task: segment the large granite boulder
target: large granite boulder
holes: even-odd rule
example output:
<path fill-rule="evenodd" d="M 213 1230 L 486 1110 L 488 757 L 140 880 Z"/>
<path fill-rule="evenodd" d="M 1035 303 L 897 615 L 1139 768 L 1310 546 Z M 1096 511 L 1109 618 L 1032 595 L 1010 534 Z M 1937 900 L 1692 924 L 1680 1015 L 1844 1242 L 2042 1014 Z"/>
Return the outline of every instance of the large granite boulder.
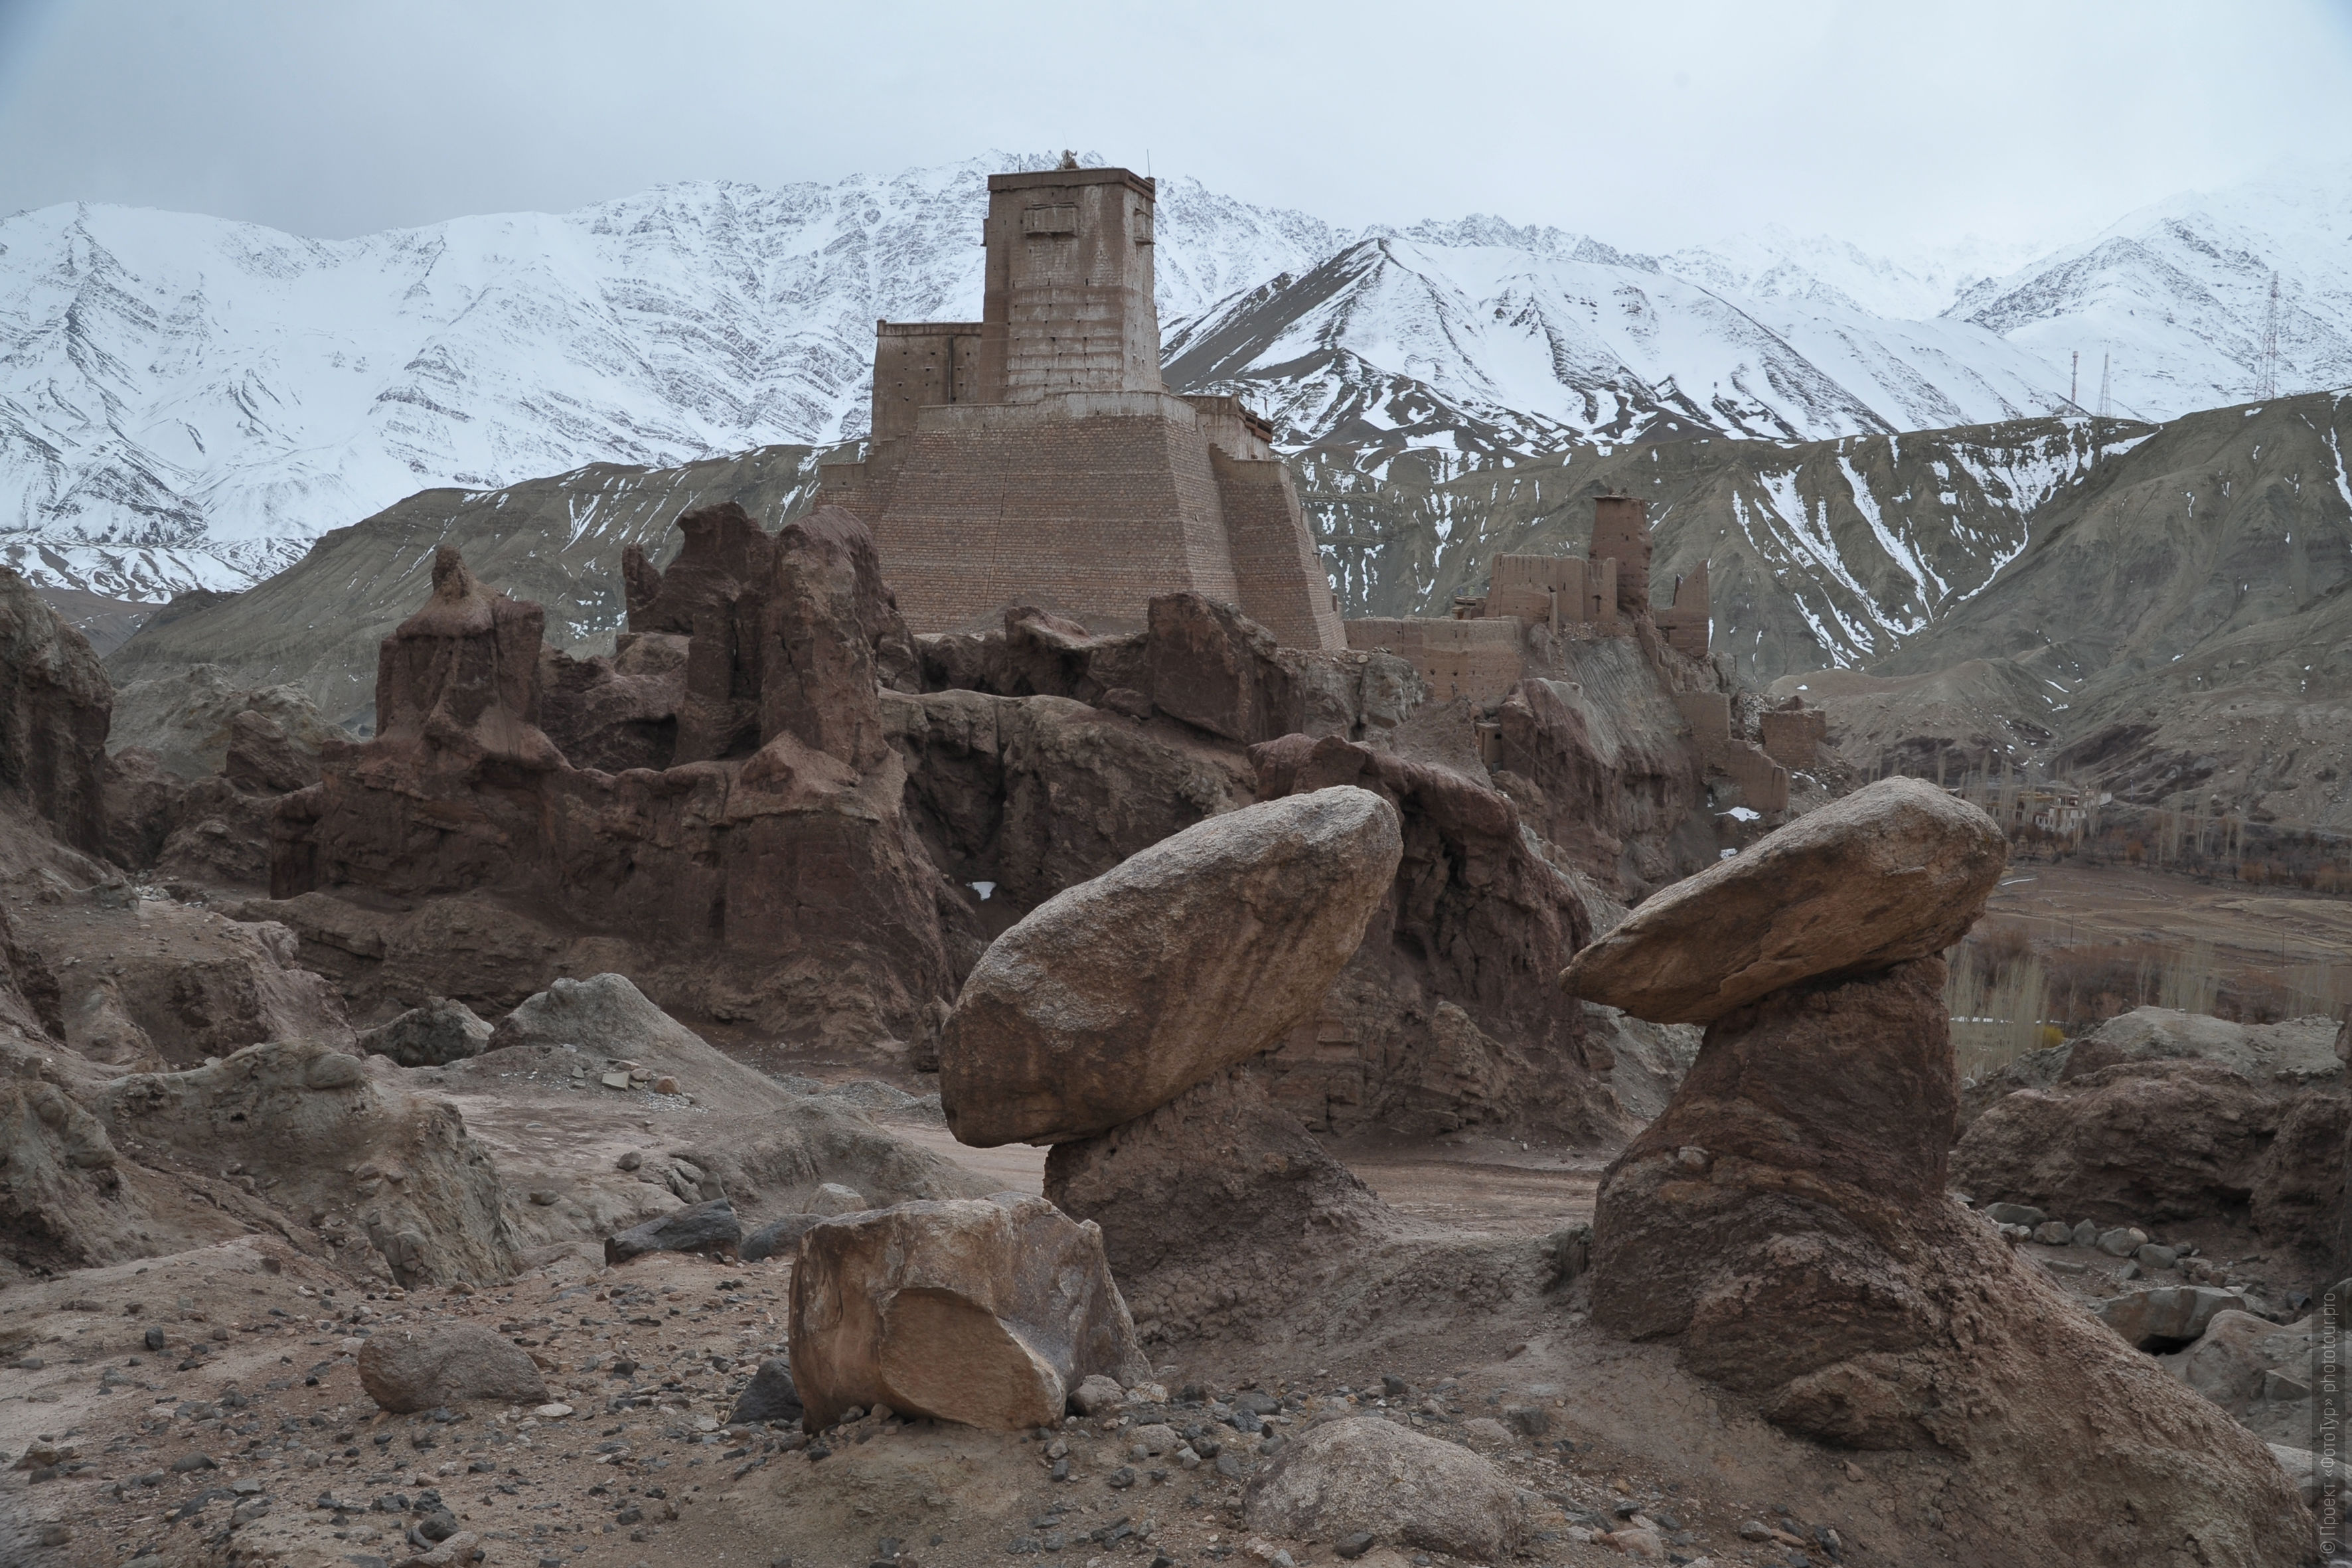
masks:
<path fill-rule="evenodd" d="M 1769 835 L 1747 851 L 1655 894 L 1616 929 L 1576 955 L 1561 978 L 1578 995 L 1659 1022 L 1706 1022 L 1777 990 L 1815 979 L 1875 972 L 1948 949 L 1972 926 L 2006 863 L 2006 841 L 1983 811 L 1921 781 L 1893 777 L 1869 785 Z"/>
<path fill-rule="evenodd" d="M 1533 1544 L 1530 1500 L 1494 1465 L 1460 1446 L 1372 1416 L 1357 1416 L 1312 1426 L 1250 1481 L 1244 1494 L 1244 1518 L 1249 1529 L 1292 1539 L 1334 1542 L 1366 1533 L 1381 1545 L 1442 1552 L 1474 1563 L 1504 1563 Z"/>
<path fill-rule="evenodd" d="M 382 1409 L 395 1414 L 408 1414 L 485 1398 L 513 1404 L 539 1404 L 549 1397 L 543 1379 L 529 1353 L 478 1323 L 441 1323 L 385 1326 L 362 1343 L 356 1365 L 362 1387 Z"/>
<path fill-rule="evenodd" d="M 789 1331 L 791 1372 L 811 1430 L 829 1426 L 852 1406 L 877 1405 L 992 1429 L 1012 1430 L 1059 1424 L 1070 1392 L 1091 1374 L 1133 1384 L 1150 1373 L 1094 1226 L 1074 1222 L 1045 1200 L 1007 1193 L 984 1200 L 911 1203 L 828 1220 L 805 1233 L 791 1286 Z"/>
<path fill-rule="evenodd" d="M 996 940 L 972 972 L 941 1037 L 941 1099 L 956 1137 L 976 1146 L 1085 1138 L 1141 1115 L 1268 1047 L 1311 1012 L 1362 939 L 1367 921 L 1390 889 L 1402 848 L 1396 811 L 1371 793 L 1345 786 L 1274 801 L 1212 818 L 1139 853 L 1108 872 L 1051 899 Z"/>

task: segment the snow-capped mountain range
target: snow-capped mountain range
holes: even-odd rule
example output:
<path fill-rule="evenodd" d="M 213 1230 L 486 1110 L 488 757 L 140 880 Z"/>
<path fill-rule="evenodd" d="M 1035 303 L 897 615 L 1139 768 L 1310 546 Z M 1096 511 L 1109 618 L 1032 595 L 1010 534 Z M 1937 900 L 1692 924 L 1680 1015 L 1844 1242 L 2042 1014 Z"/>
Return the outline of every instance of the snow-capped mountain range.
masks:
<path fill-rule="evenodd" d="M 484 489 L 602 460 L 662 466 L 775 443 L 827 443 L 862 435 L 875 320 L 968 319 L 978 313 L 986 174 L 1045 160 L 993 155 L 950 166 L 772 189 L 722 184 L 677 184 L 569 214 L 486 216 L 330 243 L 213 218 L 110 206 L 58 205 L 0 219 L 0 557 L 39 581 L 144 600 L 192 585 L 238 587 L 293 560 L 316 537 L 433 485 Z M 1461 463 L 1517 458 L 1571 441 L 1721 433 L 1803 439 L 1994 421 L 2063 409 L 2072 353 L 2115 355 L 2114 408 L 2152 420 L 2252 395 L 2272 268 L 2283 286 L 2281 389 L 2352 383 L 2352 177 L 2322 185 L 2248 187 L 2150 207 L 2084 243 L 2032 261 L 1982 248 L 1893 261 L 1838 242 L 1773 232 L 1649 258 L 1586 237 L 1482 217 L 1360 232 L 1220 195 L 1186 178 L 1161 180 L 1155 258 L 1171 383 L 1242 389 L 1276 416 L 1288 444 L 1349 451 L 1373 468 L 1406 448 L 1438 447 Z"/>

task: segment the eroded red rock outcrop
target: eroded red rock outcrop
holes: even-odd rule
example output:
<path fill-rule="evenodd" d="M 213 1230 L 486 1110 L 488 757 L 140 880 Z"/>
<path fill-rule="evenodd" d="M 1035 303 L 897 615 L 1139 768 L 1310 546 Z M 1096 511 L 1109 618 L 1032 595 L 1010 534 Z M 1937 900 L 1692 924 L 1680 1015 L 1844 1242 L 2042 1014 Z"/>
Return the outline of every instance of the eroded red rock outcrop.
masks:
<path fill-rule="evenodd" d="M 542 728 L 541 610 L 476 583 L 452 550 L 436 559 L 434 597 L 383 645 L 374 740 L 327 748 L 320 784 L 289 797 L 279 810 L 271 891 L 283 901 L 320 889 L 358 889 L 399 901 L 488 893 L 554 931 L 620 938 L 638 950 L 648 976 L 688 967 L 710 972 L 769 1027 L 814 1035 L 846 1016 L 878 1032 L 911 1035 L 951 982 L 936 912 L 936 878 L 899 809 L 906 778 L 881 721 L 876 648 L 903 642 L 861 523 L 824 511 L 768 537 L 733 506 L 690 515 L 685 552 L 666 575 L 637 561 L 629 574 L 635 636 L 688 638 L 670 767 L 609 772 L 576 766 Z M 627 669 L 634 645 L 609 667 L 567 685 L 562 704 L 578 735 L 659 723 L 657 700 L 614 686 L 665 679 L 652 658 Z M 542 972 L 518 982 L 534 989 L 553 976 Z M 579 719 L 600 711 L 614 718 L 604 727 Z"/>
<path fill-rule="evenodd" d="M 1888 780 L 1859 791 L 1650 905 L 1578 958 L 1564 978 L 1591 1000 L 1708 1022 L 1701 1054 L 1665 1110 L 1609 1168 L 1596 1202 L 1591 1268 L 1594 1320 L 1634 1338 L 1671 1338 L 1685 1367 L 1747 1397 L 1780 1427 L 1842 1447 L 1941 1450 L 1963 1462 L 1962 1479 L 2040 1533 L 2053 1561 L 2134 1565 L 2179 1552 L 2212 1563 L 2300 1563 L 2310 1526 L 2290 1480 L 2260 1440 L 2082 1312 L 1945 1190 L 1958 1095 L 1937 944 L 1972 921 L 2000 871 L 2000 834 L 1988 818 L 1912 780 Z M 1753 928 L 1751 941 L 1723 941 L 1728 917 Z M 1781 983 L 1757 994 L 1768 969 Z M 1837 876 L 1800 874 L 1834 863 Z"/>

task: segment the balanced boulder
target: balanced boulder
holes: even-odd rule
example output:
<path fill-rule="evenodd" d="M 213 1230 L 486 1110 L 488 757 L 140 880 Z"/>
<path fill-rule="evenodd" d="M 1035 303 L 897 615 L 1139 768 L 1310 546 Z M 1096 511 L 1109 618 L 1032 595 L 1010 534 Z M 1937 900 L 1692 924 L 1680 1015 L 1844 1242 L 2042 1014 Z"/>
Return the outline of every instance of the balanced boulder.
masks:
<path fill-rule="evenodd" d="M 1685 1368 L 1748 1397 L 1772 1424 L 1841 1448 L 1942 1450 L 1960 1460 L 1944 1505 L 2033 1532 L 2032 1552 L 2002 1551 L 2001 1559 L 2134 1565 L 2167 1558 L 2279 1565 L 2302 1562 L 2310 1520 L 2259 1439 L 2087 1316 L 1946 1190 L 1958 1094 L 1939 949 L 1962 935 L 1992 884 L 2003 853 L 1989 818 L 1926 787 L 1888 780 L 1769 837 L 1738 859 L 1784 875 L 1702 876 L 1654 900 L 1593 951 L 1616 953 L 1565 977 L 1590 995 L 1663 1018 L 1709 1020 L 1697 1059 L 1664 1110 L 1605 1172 L 1595 1205 L 1591 1274 L 1594 1321 L 1629 1337 L 1673 1339 Z M 1831 872 L 1840 867 L 1852 883 L 1841 904 Z M 1931 908 L 1901 889 L 1941 889 Z M 1798 837 L 1800 852 L 1776 853 L 1783 835 Z"/>
<path fill-rule="evenodd" d="M 397 1415 L 479 1399 L 494 1399 L 515 1404 L 540 1404 L 549 1395 L 538 1368 L 524 1351 L 477 1323 L 436 1323 L 381 1329 L 364 1342 L 356 1360 L 362 1385 L 381 1408 Z"/>
<path fill-rule="evenodd" d="M 1949 949 L 1972 926 L 2006 863 L 2006 843 L 1999 826 L 1981 810 L 1919 780 L 1891 778 L 1866 786 L 1770 834 L 1752 847 L 1652 897 L 1606 937 L 1578 952 L 1561 977 L 1576 994 L 1658 1022 L 1707 1022 L 1735 1007 L 1805 981 L 1879 971 Z"/>
<path fill-rule="evenodd" d="M 1260 804 L 1208 819 L 1147 848 L 1100 876 L 1050 899 L 996 940 L 974 968 L 945 1027 L 940 1046 L 941 1100 L 954 1135 L 971 1146 L 1085 1138 L 1140 1116 L 1270 1046 L 1314 1009 L 1357 946 L 1396 873 L 1402 847 L 1397 811 L 1369 790 L 1338 787 Z"/>
<path fill-rule="evenodd" d="M 811 1431 L 829 1426 L 850 1407 L 876 1405 L 1004 1431 L 1059 1423 L 1071 1388 L 1100 1373 L 1131 1384 L 1150 1372 L 1094 1226 L 1074 1222 L 1045 1200 L 1007 1193 L 982 1200 L 911 1203 L 829 1220 L 807 1231 L 791 1285 L 789 1328 L 791 1368 Z"/>

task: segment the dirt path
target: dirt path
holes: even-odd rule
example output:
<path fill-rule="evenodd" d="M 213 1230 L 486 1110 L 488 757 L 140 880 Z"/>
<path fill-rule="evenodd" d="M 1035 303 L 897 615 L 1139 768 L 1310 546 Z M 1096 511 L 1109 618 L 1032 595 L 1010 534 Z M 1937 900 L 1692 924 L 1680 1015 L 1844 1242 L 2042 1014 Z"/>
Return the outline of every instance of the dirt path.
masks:
<path fill-rule="evenodd" d="M 1594 1195 L 1606 1156 L 1560 1158 L 1523 1153 L 1506 1142 L 1493 1142 L 1457 1148 L 1422 1146 L 1400 1150 L 1359 1146 L 1335 1148 L 1333 1152 L 1389 1204 L 1404 1214 L 1461 1228 L 1507 1235 L 1541 1234 L 1591 1218 Z M 909 1119 L 880 1119 L 898 1135 L 1001 1183 L 1004 1190 L 1041 1194 L 1045 1151 L 1021 1144 L 978 1150 L 958 1143 L 942 1124 Z"/>

